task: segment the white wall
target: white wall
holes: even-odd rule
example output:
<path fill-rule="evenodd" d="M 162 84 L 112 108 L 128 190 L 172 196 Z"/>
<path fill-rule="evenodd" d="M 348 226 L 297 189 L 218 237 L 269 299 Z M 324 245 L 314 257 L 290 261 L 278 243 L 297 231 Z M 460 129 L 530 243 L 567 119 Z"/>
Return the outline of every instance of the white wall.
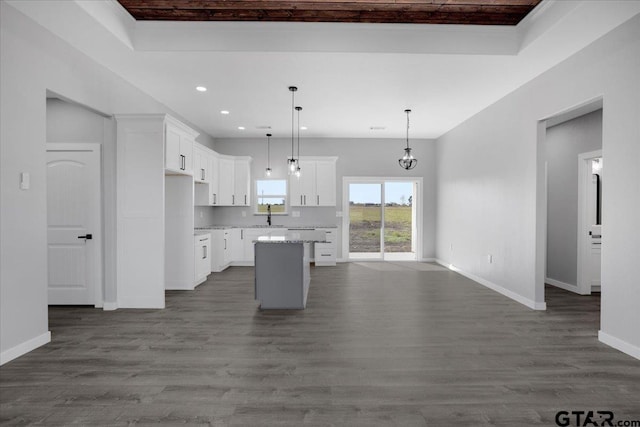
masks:
<path fill-rule="evenodd" d="M 336 194 L 337 208 L 294 208 L 300 211 L 300 218 L 274 216 L 274 224 L 293 225 L 337 225 L 341 227 L 342 218 L 336 218 L 336 211 L 342 211 L 342 180 L 344 176 L 383 177 L 423 177 L 423 248 L 423 258 L 433 258 L 435 254 L 435 143 L 431 140 L 410 140 L 413 155 L 418 159 L 418 165 L 413 170 L 407 171 L 398 166 L 398 159 L 404 154 L 405 140 L 395 139 L 361 139 L 337 138 L 325 139 L 301 138 L 300 156 L 338 156 L 336 167 Z M 220 139 L 215 141 L 215 150 L 223 154 L 252 156 L 252 179 L 262 178 L 267 164 L 267 143 L 265 139 Z M 248 224 L 263 223 L 265 218 L 251 216 L 255 208 L 211 207 L 196 209 L 196 224 Z M 286 162 L 287 156 L 291 156 L 291 141 L 286 138 L 271 138 L 271 165 L 273 178 L 287 179 Z M 338 241 L 338 258 L 342 257 L 341 250 L 343 245 Z M 242 209 L 247 211 L 247 217 L 240 217 Z M 200 211 L 204 214 L 205 218 L 199 218 Z"/>
<path fill-rule="evenodd" d="M 5 3 L 0 3 L 0 142 L 0 363 L 4 363 L 49 341 L 47 313 L 46 194 L 45 146 L 46 140 L 46 96 L 48 90 L 107 115 L 118 113 L 169 113 L 166 107 L 88 58 Z M 20 172 L 28 172 L 31 176 L 31 189 L 20 191 L 18 179 Z M 212 145 L 211 139 L 204 135 L 198 140 L 206 145 Z M 113 134 L 113 129 L 104 129 L 108 133 Z"/>
<path fill-rule="evenodd" d="M 578 190 L 578 154 L 602 149 L 602 110 L 598 110 L 549 128 L 546 132 L 545 152 L 547 163 L 548 196 L 547 209 L 547 248 L 546 277 L 573 286 L 577 286 Z"/>
<path fill-rule="evenodd" d="M 640 258 L 640 230 L 637 225 L 640 214 L 640 92 L 640 15 L 635 17 L 578 53 L 476 115 L 439 139 L 437 145 L 438 191 L 437 257 L 510 293 L 524 302 L 540 303 L 544 301 L 542 280 L 544 273 L 538 250 L 544 242 L 544 204 L 539 177 L 544 176 L 543 159 L 538 146 L 538 121 L 589 100 L 603 96 L 603 155 L 607 160 L 607 184 L 603 199 L 603 231 L 601 339 L 640 358 L 640 339 L 640 287 L 638 281 L 637 263 Z M 494 255 L 494 264 L 487 263 L 485 256 L 490 253 Z"/>

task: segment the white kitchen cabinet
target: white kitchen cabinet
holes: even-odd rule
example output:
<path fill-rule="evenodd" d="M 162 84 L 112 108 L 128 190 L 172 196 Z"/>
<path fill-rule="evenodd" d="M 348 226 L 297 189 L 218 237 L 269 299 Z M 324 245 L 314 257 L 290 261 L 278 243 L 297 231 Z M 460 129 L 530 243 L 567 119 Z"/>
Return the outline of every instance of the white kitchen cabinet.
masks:
<path fill-rule="evenodd" d="M 250 201 L 251 175 L 250 177 L 251 157 L 237 157 L 234 161 L 234 191 L 233 204 L 236 206 L 250 206 L 251 202 Z"/>
<path fill-rule="evenodd" d="M 211 271 L 216 272 L 220 272 L 227 268 L 231 261 L 230 229 L 221 229 L 217 230 L 211 230 Z"/>
<path fill-rule="evenodd" d="M 219 157 L 217 153 L 212 151 L 209 157 L 210 167 L 210 173 L 211 177 L 209 183 L 209 205 L 213 206 L 217 206 L 220 202 L 219 188 L 220 186 L 220 172 Z"/>
<path fill-rule="evenodd" d="M 219 172 L 218 176 L 219 180 L 219 205 L 224 206 L 233 206 L 235 199 L 234 195 L 235 187 L 235 161 L 233 157 L 225 156 L 220 156 L 219 161 Z"/>
<path fill-rule="evenodd" d="M 231 262 L 237 265 L 244 262 L 244 229 L 240 228 L 234 228 L 230 230 L 231 253 Z"/>
<path fill-rule="evenodd" d="M 337 250 L 337 229 L 333 228 L 318 228 L 317 231 L 324 231 L 326 237 L 327 243 L 315 243 L 314 253 L 315 265 L 318 266 L 336 266 Z"/>
<path fill-rule="evenodd" d="M 209 183 L 211 179 L 211 173 L 210 169 L 211 165 L 210 158 L 210 150 L 196 143 L 193 150 L 194 168 L 194 181 L 202 183 Z"/>
<path fill-rule="evenodd" d="M 165 127 L 165 168 L 168 172 L 189 175 L 193 175 L 193 160 L 194 140 L 199 134 L 180 122 L 170 116 L 166 116 Z"/>
<path fill-rule="evenodd" d="M 315 199 L 316 206 L 336 206 L 336 159 L 331 160 L 320 160 L 316 161 L 316 170 L 315 168 L 316 178 L 315 182 L 316 186 L 316 201 Z"/>
<path fill-rule="evenodd" d="M 290 206 L 297 207 L 334 206 L 336 205 L 336 157 L 329 157 L 307 158 L 301 157 L 299 161 L 301 172 L 300 176 L 291 175 L 289 179 L 290 199 Z"/>
<path fill-rule="evenodd" d="M 194 235 L 194 262 L 195 280 L 194 287 L 205 281 L 207 277 L 211 272 L 211 268 L 212 264 L 211 259 L 211 239 L 209 233 L 201 233 Z"/>
<path fill-rule="evenodd" d="M 115 201 L 117 232 L 115 270 L 117 308 L 165 308 L 165 289 L 193 289 L 194 279 L 194 220 L 193 179 L 188 172 L 192 153 L 188 149 L 183 160 L 181 151 L 192 145 L 198 133 L 167 114 L 119 114 L 115 116 L 117 126 L 116 163 L 117 184 Z"/>

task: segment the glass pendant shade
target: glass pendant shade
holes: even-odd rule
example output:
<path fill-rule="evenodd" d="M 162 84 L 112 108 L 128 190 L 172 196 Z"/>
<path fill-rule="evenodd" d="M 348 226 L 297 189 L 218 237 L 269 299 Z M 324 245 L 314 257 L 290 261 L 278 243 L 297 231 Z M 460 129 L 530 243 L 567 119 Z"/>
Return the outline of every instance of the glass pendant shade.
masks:
<path fill-rule="evenodd" d="M 270 137 L 273 135 L 271 134 L 266 134 L 266 135 L 268 139 L 268 162 L 267 167 L 265 171 L 265 175 L 268 177 L 270 177 L 272 172 L 272 170 L 270 167 Z"/>
<path fill-rule="evenodd" d="M 405 148 L 405 153 L 402 158 L 398 160 L 400 166 L 405 169 L 408 170 L 415 168 L 417 164 L 417 159 L 415 159 L 411 153 L 411 148 Z"/>
<path fill-rule="evenodd" d="M 411 153 L 411 149 L 409 146 L 409 114 L 411 111 L 410 109 L 406 109 L 405 112 L 407 116 L 406 135 L 406 140 L 407 146 L 404 150 L 405 152 L 402 158 L 398 160 L 400 166 L 406 170 L 412 169 L 416 167 L 418 161 L 415 159 Z"/>

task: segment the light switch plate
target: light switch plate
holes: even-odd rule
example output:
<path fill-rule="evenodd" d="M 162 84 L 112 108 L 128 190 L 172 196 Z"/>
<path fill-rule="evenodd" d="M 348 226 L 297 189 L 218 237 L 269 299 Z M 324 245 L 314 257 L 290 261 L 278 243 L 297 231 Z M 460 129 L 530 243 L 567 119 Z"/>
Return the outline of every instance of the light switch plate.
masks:
<path fill-rule="evenodd" d="M 29 189 L 30 187 L 30 174 L 26 172 L 24 172 L 20 174 L 20 189 L 25 190 Z"/>
<path fill-rule="evenodd" d="M 247 216 L 246 211 L 243 210 L 242 213 L 242 217 L 246 217 Z"/>
<path fill-rule="evenodd" d="M 292 211 L 292 217 L 300 217 L 300 211 Z"/>

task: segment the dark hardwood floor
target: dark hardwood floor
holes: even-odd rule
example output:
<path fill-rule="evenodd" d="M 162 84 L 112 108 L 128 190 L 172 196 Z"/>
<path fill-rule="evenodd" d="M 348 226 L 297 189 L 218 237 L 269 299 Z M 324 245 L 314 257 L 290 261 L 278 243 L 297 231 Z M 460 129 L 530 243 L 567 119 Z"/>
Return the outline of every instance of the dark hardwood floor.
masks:
<path fill-rule="evenodd" d="M 109 312 L 84 307 L 51 307 L 50 314 L 51 343 L 0 367 L 0 423 L 4 425 L 218 425 L 455 426 L 554 426 L 557 411 L 612 410 L 616 419 L 640 419 L 640 362 L 599 342 L 599 296 L 583 297 L 551 287 L 547 289 L 547 312 L 534 311 L 453 272 L 436 267 L 423 271 L 413 268 L 386 271 L 353 263 L 330 268 L 314 268 L 307 310 L 260 312 L 253 298 L 253 268 L 238 266 L 213 275 L 193 292 L 168 291 L 166 310 L 120 310 Z"/>

